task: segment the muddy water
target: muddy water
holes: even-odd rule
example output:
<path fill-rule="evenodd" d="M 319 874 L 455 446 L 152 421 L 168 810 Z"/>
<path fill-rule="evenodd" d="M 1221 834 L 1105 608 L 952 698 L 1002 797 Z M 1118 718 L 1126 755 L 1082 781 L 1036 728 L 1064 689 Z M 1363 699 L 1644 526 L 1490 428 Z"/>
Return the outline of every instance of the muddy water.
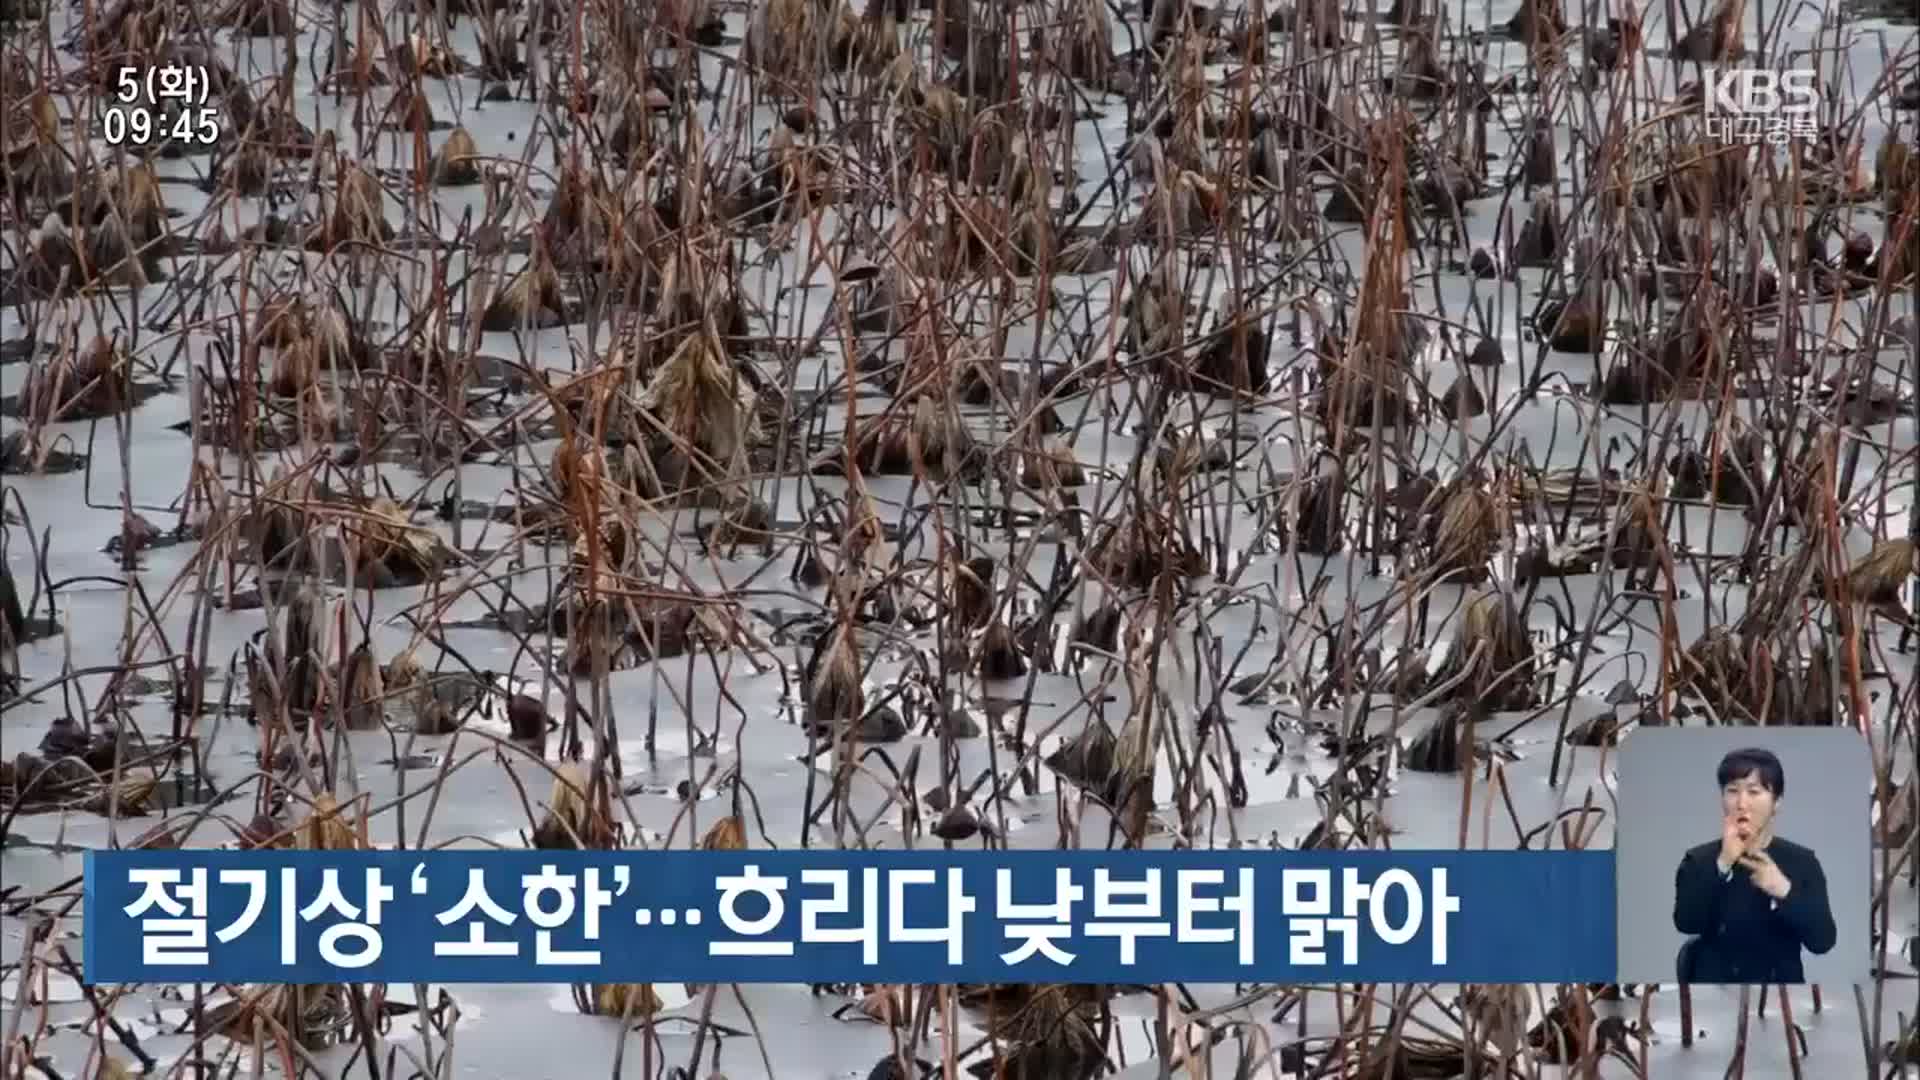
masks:
<path fill-rule="evenodd" d="M 729 796 L 678 797 L 737 764 L 757 809 L 748 822 L 752 844 L 797 845 L 812 763 L 791 697 L 793 646 L 719 653 L 714 666 L 675 660 L 611 675 L 627 808 L 645 843 L 686 845 L 729 808 Z M 5 478 L 9 504 L 47 532 L 46 577 L 81 580 L 61 590 L 58 615 L 67 632 L 20 650 L 26 686 L 54 679 L 62 670 L 112 666 L 133 599 L 104 543 L 120 529 L 122 503 L 170 528 L 193 456 L 183 361 L 176 386 L 127 416 L 125 464 L 112 422 L 55 426 L 92 460 L 88 472 Z M 1540 352 L 1520 323 L 1544 284 L 1542 271 L 1524 270 L 1505 287 L 1442 271 L 1418 290 L 1450 320 L 1477 303 L 1510 363 L 1476 372 L 1490 411 L 1456 429 L 1432 427 L 1412 440 L 1421 465 L 1447 474 L 1468 440 L 1515 439 L 1545 468 L 1573 468 L 1613 440 L 1624 460 L 1675 413 L 1684 432 L 1703 433 L 1714 414 L 1705 404 L 1611 410 L 1554 389 L 1592 377 L 1592 360 Z M 342 787 L 383 804 L 416 795 L 371 825 L 380 844 L 517 844 L 528 822 L 519 791 L 545 789 L 540 770 L 497 749 L 505 721 L 485 715 L 454 736 L 348 733 Z M 636 1033 L 621 1050 L 617 1023 L 578 1015 L 564 987 L 462 987 L 452 1070 L 458 1076 L 536 1078 L 601 1073 L 621 1054 L 624 1076 L 690 1059 L 699 1003 L 663 986 L 669 1010 L 650 1051 Z M 1393 586 L 1367 558 L 1289 558 L 1264 541 L 1251 514 L 1233 513 L 1220 547 L 1236 555 L 1202 588 L 1205 629 L 1230 657 L 1251 641 L 1241 673 L 1304 650 L 1308 636 L 1279 629 L 1321 578 L 1329 613 L 1377 604 Z M 1332 768 L 1317 732 L 1345 718 L 1274 693 L 1270 704 L 1221 702 L 1246 760 L 1247 807 L 1233 811 L 1211 775 L 1220 810 L 1187 843 L 1295 846 L 1322 817 L 1312 789 Z M 833 1019 L 844 999 L 757 985 L 717 996 L 712 1019 L 742 1033 L 702 1060 L 733 1077 L 861 1077 L 892 1045 L 883 1027 Z M 1468 844 L 1501 848 L 1569 806 L 1612 806 L 1609 752 L 1568 746 L 1557 783 L 1548 779 L 1561 710 L 1502 718 L 1499 752 L 1513 815 L 1478 782 L 1467 797 Z M 1624 628 L 1594 641 L 1570 714 L 1574 724 L 1609 707 L 1600 698 L 1621 678 L 1651 688 L 1660 612 L 1652 599 L 1620 600 L 1625 573 L 1566 578 L 1558 606 L 1583 625 L 1599 594 L 1633 612 Z M 82 849 L 126 842 L 156 819 L 108 820 L 80 812 L 19 817 L 0 874 L 22 896 L 77 877 Z M 1670 989 L 1650 999 L 1652 1076 L 1719 1077 L 1730 1059 L 1740 1002 L 1735 991 L 1695 994 L 1693 1047 L 1682 1047 L 1678 1004 Z M 1006 701 L 1024 699 L 1042 754 L 1088 722 L 1094 669 L 964 687 L 962 706 L 979 729 L 995 731 Z M 990 813 L 1010 846 L 1054 846 L 1065 817 L 1073 844 L 1101 848 L 1111 834 L 1102 812 L 1041 767 Z M 805 232 L 793 248 L 743 259 L 743 284 L 759 292 L 771 335 L 810 338 L 831 314 L 824 272 L 802 282 L 815 253 Z M 1845 541 L 1854 554 L 1902 527 L 1910 511 L 1914 420 L 1880 424 L 1859 467 L 1878 491 Z M 1382 811 L 1398 848 L 1456 847 L 1464 793 L 1460 777 L 1397 771 Z M 1092 506 L 1106 505 L 1142 434 L 1139 405 L 1119 392 L 1068 401 L 1061 415 L 1087 417 L 1071 439 L 1076 456 L 1096 474 Z M 466 126 L 484 154 L 520 160 L 535 135 L 537 110 L 526 102 L 480 103 L 477 81 L 427 82 L 436 116 Z M 1231 415 L 1216 401 L 1210 424 L 1258 432 L 1237 483 L 1301 468 L 1316 425 L 1284 395 Z M 1827 987 L 1818 1013 L 1807 991 L 1792 994 L 1811 1077 L 1861 1076 L 1861 1014 L 1848 987 Z M 93 1040 L 79 987 L 56 976 L 30 991 L 56 1032 L 37 1047 L 65 1077 L 82 1071 Z M 1895 56 L 1914 57 L 1912 25 L 1863 17 L 1839 28 L 1847 92 L 1861 93 Z M 1863 988 L 1890 1035 L 1896 1014 L 1920 1015 L 1920 985 L 1901 953 L 1920 929 L 1911 885 L 1896 889 L 1885 991 Z M 0 755 L 34 749 L 50 717 L 98 700 L 107 676 L 89 675 L 0 712 Z M 1078 198 L 1112 212 L 1103 165 L 1128 135 L 1115 98 L 1077 124 Z M 146 987 L 117 1010 L 163 1065 L 185 1053 L 183 990 Z M 1685 643 L 1743 610 L 1745 587 L 1679 567 L 1675 633 Z M 477 668 L 513 675 L 557 703 L 561 691 L 506 633 L 449 628 L 445 640 Z M 205 770 L 216 787 L 247 789 L 257 736 L 237 715 L 204 720 Z M 480 334 L 479 352 L 564 370 L 590 342 L 579 327 L 522 335 Z M 681 553 L 672 560 L 694 587 L 787 590 L 784 554 L 772 574 L 752 555 L 724 561 Z M 1213 694 L 1187 624 L 1173 636 L 1161 683 L 1187 727 Z M 459 496 L 487 503 L 511 496 L 513 468 L 545 464 L 552 442 L 458 467 Z M 1737 553 L 1747 537 L 1740 511 L 1700 507 L 1676 515 L 1672 539 L 1700 552 Z M 1123 997 L 1113 1053 L 1130 1076 L 1154 1075 L 1151 1002 Z M 423 588 L 372 593 L 373 642 L 383 657 L 405 647 Z M 302 118 L 357 145 L 353 103 L 318 91 L 304 62 L 295 89 Z M 850 804 L 874 845 L 938 842 L 905 835 L 880 786 L 859 777 Z M 174 582 L 197 580 L 190 543 L 145 552 L 134 574 L 156 603 Z M 1103 334 L 1121 286 L 1113 273 L 1059 283 L 1086 293 L 1069 318 L 1074 333 Z M 1775 1005 L 1749 1031 L 1748 1076 L 1786 1076 L 1789 1049 Z M 843 484 L 784 479 L 762 489 L 778 520 L 798 520 Z M 261 613 L 215 611 L 208 630 L 218 667 L 264 625 Z M 1005 735 L 959 739 L 959 783 L 1010 765 Z M 821 591 L 752 598 L 762 631 L 820 608 Z M 901 479 L 875 478 L 870 489 L 886 517 L 907 521 L 927 496 Z M 380 473 L 398 496 L 439 495 L 455 476 L 384 464 Z M 450 237 L 463 211 L 482 209 L 476 188 L 439 192 L 427 229 Z M 833 387 L 843 369 L 832 348 L 798 363 L 793 383 L 801 391 Z M 1783 13 L 1794 49 L 1834 37 L 1817 4 Z M 1489 152 L 1507 162 L 1528 106 L 1509 98 L 1490 129 Z M 498 548 L 510 529 L 469 521 L 439 530 L 466 551 Z M 1438 588 L 1428 629 L 1437 664 L 1464 589 Z M 1059 358 L 1059 327 L 1018 328 L 1007 352 Z M 185 182 L 164 188 L 178 228 L 207 211 L 206 197 Z M 713 132 L 742 123 L 763 147 L 773 112 L 713 110 Z M 1476 202 L 1466 222 L 1473 245 L 1491 244 L 1501 200 Z M 6 559 L 22 586 L 34 576 L 24 529 L 9 528 Z M 235 71 L 269 70 L 279 43 L 239 42 Z M 163 689 L 134 707 L 133 720 L 151 732 L 170 727 Z M 1335 1001 L 1318 994 L 1305 1011 L 1306 1034 L 1335 1031 Z M 867 681 L 887 687 L 919 662 L 905 652 L 880 659 Z M 1129 707 L 1125 681 L 1114 679 L 1098 709 L 1117 730 Z M 1439 987 L 1415 1015 L 1445 1031 L 1453 988 Z M 1422 362 L 1435 391 L 1455 377 L 1453 355 L 1436 347 Z M 410 137 L 376 136 L 380 164 L 405 164 Z M 139 354 L 164 365 L 177 340 L 144 330 Z M 376 321 L 401 317 L 394 288 L 367 290 Z M 480 619 L 488 605 L 468 595 L 442 613 L 447 624 Z M 1027 572 L 1044 583 L 1061 546 L 1042 539 Z M 181 598 L 162 613 L 169 640 L 184 638 L 189 602 Z M 1490 42 L 1490 67 L 1521 70 L 1520 45 Z M 1277 1044 L 1302 1033 L 1293 1020 L 1270 1024 L 1270 1004 L 1253 1012 Z M 936 762 L 939 740 L 914 736 L 887 749 L 896 764 L 917 746 Z M 1888 373 L 1911 365 L 1910 346 L 1889 343 L 1878 355 Z M 1506 1 L 1470 13 L 1471 25 L 1499 25 L 1514 11 Z M 205 157 L 161 163 L 169 177 L 197 180 Z M 1031 537 L 984 534 L 987 551 L 1025 550 Z M 0 396 L 18 392 L 29 365 L 0 368 Z M 176 302 L 165 285 L 144 290 L 140 307 L 153 312 Z M 24 334 L 21 311 L 0 311 L 0 340 Z M 0 954 L 17 956 L 23 925 L 8 917 Z M 1750 37 L 1783 14 L 1759 4 L 1748 15 Z M 1911 659 L 1889 653 L 1893 686 L 1910 684 Z M 259 205 L 228 206 L 230 230 L 259 218 Z M 1234 987 L 1193 987 L 1203 1005 L 1233 1000 Z M 78 956 L 78 914 L 61 917 L 57 931 Z M 43 307 L 91 332 L 83 305 Z M 1573 95 L 1573 110 L 1607 110 L 1603 92 Z M 1529 619 L 1542 636 L 1561 633 L 1544 604 Z M 1540 374 L 1565 376 L 1529 401 L 1520 391 Z M 1361 263 L 1356 229 L 1336 240 L 1351 265 Z M 1398 719 L 1408 736 L 1434 719 L 1426 709 Z M 1886 116 L 1869 114 L 1865 145 L 1879 146 Z M 1690 73 L 1656 62 L 1650 72 L 1666 86 Z M 211 338 L 187 333 L 186 358 L 199 361 Z M 456 52 L 476 55 L 466 23 L 451 34 Z M 843 223 L 830 209 L 819 232 L 830 247 Z M 1648 15 L 1648 40 L 1666 40 L 1658 4 Z M 984 432 L 1006 422 L 984 409 L 970 419 Z M 1638 1024 L 1641 1000 L 1606 1005 Z M 907 540 L 908 558 L 931 556 L 930 540 Z M 1888 692 L 1875 705 L 1878 726 L 1901 695 Z M 341 1069 L 351 1052 L 339 1047 L 319 1056 Z M 1408 629 L 1396 615 L 1383 640 L 1400 641 Z M 830 825 L 813 827 L 812 843 L 835 843 Z M 1216 1052 L 1216 1069 L 1232 1069 L 1231 1043 Z M 1874 231 L 1880 219 L 1863 210 L 1853 227 Z M 390 198 L 388 220 L 403 223 L 409 211 Z M 731 12 L 729 34 L 744 34 L 745 13 Z M 1176 842 L 1169 817 L 1152 842 Z M 450 254 L 449 277 L 459 278 L 466 258 Z M 430 813 L 418 792 L 441 785 Z M 1898 776 L 1914 765 L 1894 746 Z M 11 968 L 4 997 L 22 993 Z M 410 1044 L 403 1017 L 390 1037 Z M 1159 805 L 1173 794 L 1162 768 Z M 978 1038 L 976 1017 L 956 1042 Z M 536 180 L 536 208 L 552 185 Z"/>

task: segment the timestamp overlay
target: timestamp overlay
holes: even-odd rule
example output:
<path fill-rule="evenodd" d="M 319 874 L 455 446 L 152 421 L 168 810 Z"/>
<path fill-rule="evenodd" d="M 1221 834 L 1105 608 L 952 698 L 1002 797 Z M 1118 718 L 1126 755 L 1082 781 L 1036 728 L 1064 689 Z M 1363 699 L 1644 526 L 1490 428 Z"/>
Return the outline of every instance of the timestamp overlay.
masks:
<path fill-rule="evenodd" d="M 117 69 L 113 97 L 101 117 L 101 137 L 111 147 L 140 148 L 173 144 L 187 150 L 212 148 L 218 143 L 225 126 L 220 110 L 210 104 L 210 81 L 206 69 L 189 65 L 123 66 Z"/>

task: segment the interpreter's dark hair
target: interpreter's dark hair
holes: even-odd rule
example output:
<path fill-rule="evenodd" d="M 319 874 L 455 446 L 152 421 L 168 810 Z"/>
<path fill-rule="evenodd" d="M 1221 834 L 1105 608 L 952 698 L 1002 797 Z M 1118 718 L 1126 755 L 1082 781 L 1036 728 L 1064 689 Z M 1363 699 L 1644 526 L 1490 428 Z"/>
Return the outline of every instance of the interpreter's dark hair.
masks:
<path fill-rule="evenodd" d="M 1785 792 L 1785 779 L 1783 766 L 1775 754 L 1762 748 L 1742 748 L 1730 752 L 1721 760 L 1717 772 L 1718 785 L 1723 788 L 1734 781 L 1756 775 L 1760 784 L 1777 799 L 1783 797 Z"/>

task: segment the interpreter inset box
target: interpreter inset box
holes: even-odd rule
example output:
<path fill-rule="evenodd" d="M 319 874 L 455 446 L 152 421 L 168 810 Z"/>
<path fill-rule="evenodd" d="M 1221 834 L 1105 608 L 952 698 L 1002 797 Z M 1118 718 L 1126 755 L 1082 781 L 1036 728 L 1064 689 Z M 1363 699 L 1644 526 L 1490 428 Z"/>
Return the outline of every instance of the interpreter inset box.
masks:
<path fill-rule="evenodd" d="M 1865 980 L 1870 966 L 1872 765 L 1868 746 L 1860 732 L 1842 728 L 1640 728 L 1619 748 L 1616 831 L 1618 975 L 1620 983 L 1793 985 L 1802 983 L 1844 985 Z"/>

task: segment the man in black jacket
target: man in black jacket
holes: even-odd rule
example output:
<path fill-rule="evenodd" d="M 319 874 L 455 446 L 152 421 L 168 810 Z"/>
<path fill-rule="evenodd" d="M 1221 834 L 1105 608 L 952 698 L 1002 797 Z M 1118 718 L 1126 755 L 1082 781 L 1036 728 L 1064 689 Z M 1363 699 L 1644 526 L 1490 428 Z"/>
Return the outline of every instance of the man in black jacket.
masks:
<path fill-rule="evenodd" d="M 1785 789 L 1784 771 L 1776 755 L 1759 748 L 1729 752 L 1718 768 L 1724 822 L 1721 839 L 1689 849 L 1677 872 L 1674 923 L 1679 932 L 1694 936 L 1680 949 L 1678 979 L 1684 983 L 1792 984 L 1805 982 L 1801 950 L 1823 955 L 1833 948 L 1837 935 L 1820 862 L 1812 850 L 1773 835 L 1773 822 Z"/>

